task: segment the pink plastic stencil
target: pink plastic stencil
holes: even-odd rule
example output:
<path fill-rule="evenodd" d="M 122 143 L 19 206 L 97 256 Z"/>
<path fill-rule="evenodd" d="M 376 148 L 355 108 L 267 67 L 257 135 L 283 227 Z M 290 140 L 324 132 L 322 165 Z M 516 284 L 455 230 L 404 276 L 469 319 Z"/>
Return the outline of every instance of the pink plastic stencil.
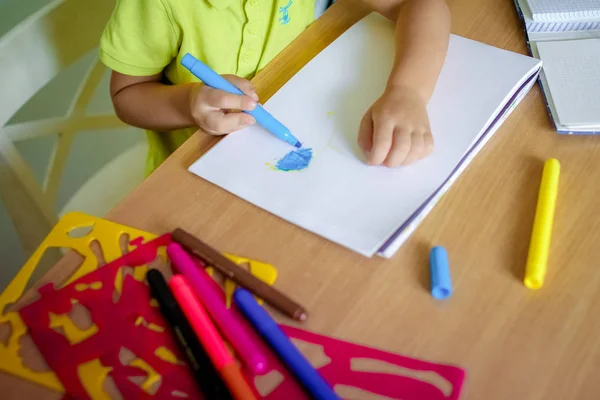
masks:
<path fill-rule="evenodd" d="M 331 384 L 338 393 L 343 391 L 341 387 L 360 389 L 355 393 L 374 394 L 392 399 L 413 400 L 454 400 L 459 399 L 465 377 L 465 370 L 454 366 L 439 364 L 423 361 L 343 341 L 309 332 L 304 330 L 282 325 L 284 332 L 291 338 L 322 348 L 323 353 L 330 361 L 318 369 L 327 382 Z M 273 399 L 288 398 L 296 389 L 286 384 L 287 379 L 266 398 Z"/>
<path fill-rule="evenodd" d="M 170 235 L 164 235 L 144 245 L 137 241 L 137 249 L 95 271 L 88 274 L 57 291 L 50 284 L 39 288 L 41 299 L 20 309 L 20 315 L 28 327 L 31 336 L 48 364 L 56 374 L 71 398 L 84 399 L 98 398 L 106 376 L 110 376 L 124 399 L 182 399 L 178 394 L 183 393 L 194 399 L 201 398 L 194 381 L 180 354 L 172 337 L 165 329 L 166 325 L 157 307 L 151 306 L 151 298 L 148 286 L 129 275 L 123 277 L 122 267 L 142 267 L 156 259 L 158 249 L 170 242 Z M 76 303 L 84 306 L 89 312 L 93 325 L 83 333 L 72 325 L 62 324 L 62 332 L 53 329 L 53 321 L 69 313 Z M 125 366 L 120 357 L 122 349 L 126 349 L 136 357 Z M 156 393 L 152 393 L 149 388 L 161 380 Z M 134 383 L 135 378 L 141 379 L 142 385 Z M 70 335 L 69 331 L 77 331 L 77 335 Z M 169 359 L 165 354 L 173 356 Z"/>

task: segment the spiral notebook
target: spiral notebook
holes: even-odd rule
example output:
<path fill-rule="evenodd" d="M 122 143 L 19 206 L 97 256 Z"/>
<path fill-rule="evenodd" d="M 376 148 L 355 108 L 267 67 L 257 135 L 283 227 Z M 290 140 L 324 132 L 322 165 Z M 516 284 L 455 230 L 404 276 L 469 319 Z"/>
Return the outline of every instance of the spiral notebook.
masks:
<path fill-rule="evenodd" d="M 450 39 L 448 54 L 428 108 L 432 130 L 436 144 L 432 155 L 410 166 L 395 169 L 366 166 L 363 153 L 356 143 L 360 120 L 372 103 L 382 94 L 393 63 L 394 51 L 394 24 L 377 14 L 371 14 L 348 30 L 312 60 L 289 81 L 265 104 L 265 108 L 285 124 L 302 143 L 306 152 L 311 148 L 313 156 L 307 167 L 296 171 L 278 170 L 277 164 L 295 149 L 257 126 L 227 136 L 189 168 L 192 173 L 281 218 L 363 255 L 391 257 L 421 222 L 533 85 L 540 70 L 539 60 L 455 36 Z"/>
<path fill-rule="evenodd" d="M 600 0 L 527 0 L 532 13 L 532 18 L 537 21 L 577 21 L 595 18 L 600 18 Z"/>
<path fill-rule="evenodd" d="M 528 48 L 532 56 L 541 59 L 544 65 L 540 78 L 541 86 L 545 96 L 548 111 L 558 132 L 565 134 L 600 134 L 600 59 L 600 0 L 515 0 L 515 4 L 526 30 Z"/>

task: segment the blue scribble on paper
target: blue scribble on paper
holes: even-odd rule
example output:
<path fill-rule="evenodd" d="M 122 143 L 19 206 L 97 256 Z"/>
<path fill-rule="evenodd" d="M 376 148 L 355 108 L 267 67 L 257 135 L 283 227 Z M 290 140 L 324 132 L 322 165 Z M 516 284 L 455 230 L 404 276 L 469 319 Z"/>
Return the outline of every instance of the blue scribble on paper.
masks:
<path fill-rule="evenodd" d="M 280 13 L 279 21 L 281 25 L 285 25 L 289 23 L 290 19 L 289 14 L 289 9 L 293 2 L 293 0 L 289 0 L 286 6 L 280 7 L 279 8 L 279 15 Z"/>
<path fill-rule="evenodd" d="M 295 150 L 288 153 L 278 161 L 274 168 L 281 171 L 298 171 L 307 168 L 313 156 L 312 149 L 310 148 L 300 148 L 302 149 Z"/>

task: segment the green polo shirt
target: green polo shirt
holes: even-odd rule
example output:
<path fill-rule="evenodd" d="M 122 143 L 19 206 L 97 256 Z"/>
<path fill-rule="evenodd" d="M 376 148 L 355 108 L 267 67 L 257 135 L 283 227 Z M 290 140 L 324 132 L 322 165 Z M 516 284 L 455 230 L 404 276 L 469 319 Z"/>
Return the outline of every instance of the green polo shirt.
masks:
<path fill-rule="evenodd" d="M 102 36 L 100 44 L 100 58 L 105 65 L 115 71 L 132 76 L 149 76 L 163 71 L 167 79 L 174 84 L 187 83 L 198 80 L 180 64 L 181 58 L 188 52 L 203 61 L 220 74 L 233 74 L 249 79 L 266 65 L 315 19 L 315 0 L 117 0 L 117 4 Z M 194 132 L 193 128 L 166 133 L 148 132 L 149 146 L 147 173 L 151 172 Z"/>

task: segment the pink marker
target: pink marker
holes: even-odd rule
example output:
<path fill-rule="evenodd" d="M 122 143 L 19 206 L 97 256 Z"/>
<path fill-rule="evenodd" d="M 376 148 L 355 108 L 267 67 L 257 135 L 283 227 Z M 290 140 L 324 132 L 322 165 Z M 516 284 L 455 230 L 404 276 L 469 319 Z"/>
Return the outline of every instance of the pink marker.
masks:
<path fill-rule="evenodd" d="M 241 361 L 245 364 L 252 373 L 259 375 L 267 371 L 267 358 L 247 331 L 245 326 L 240 322 L 226 306 L 221 292 L 219 288 L 205 270 L 196 266 L 190 255 L 177 243 L 170 243 L 167 248 L 168 255 L 177 271 L 184 276 L 198 298 L 216 325 L 233 348 Z"/>
<path fill-rule="evenodd" d="M 183 311 L 189 322 L 229 390 L 231 396 L 236 400 L 257 400 L 252 390 L 248 384 L 236 363 L 206 312 L 183 276 L 179 275 L 174 275 L 170 280 L 168 284 L 177 302 Z"/>

